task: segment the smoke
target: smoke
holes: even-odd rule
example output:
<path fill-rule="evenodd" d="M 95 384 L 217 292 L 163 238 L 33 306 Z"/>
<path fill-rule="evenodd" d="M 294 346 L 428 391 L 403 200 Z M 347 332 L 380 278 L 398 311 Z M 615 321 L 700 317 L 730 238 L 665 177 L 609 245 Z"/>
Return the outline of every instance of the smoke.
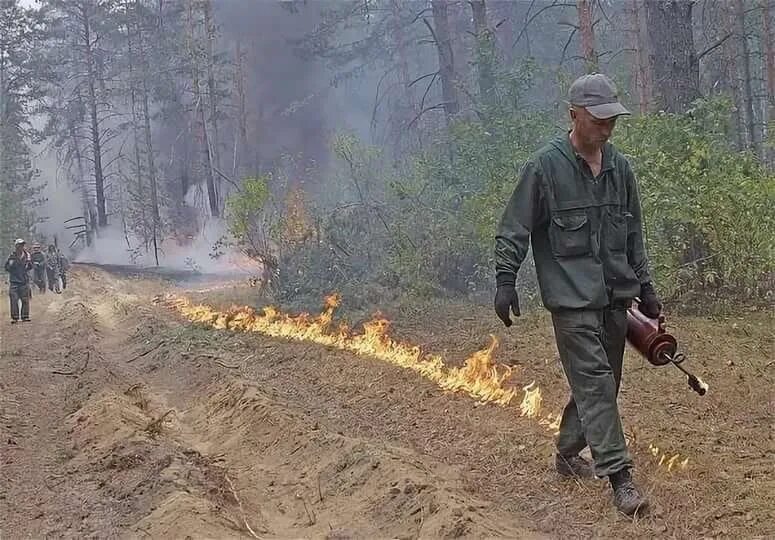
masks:
<path fill-rule="evenodd" d="M 55 153 L 43 144 L 31 145 L 32 155 L 32 165 L 38 172 L 35 182 L 35 187 L 41 187 L 43 200 L 37 209 L 37 213 L 41 220 L 36 227 L 36 240 L 42 243 L 56 243 L 62 248 L 67 248 L 74 238 L 73 234 L 66 227 L 66 220 L 82 214 L 80 201 L 78 195 L 60 172 Z M 35 117 L 32 125 L 37 129 L 42 128 L 44 120 L 40 117 Z"/>
<path fill-rule="evenodd" d="M 216 243 L 227 235 L 225 223 L 221 220 L 211 219 L 204 226 L 199 235 L 181 243 L 174 239 L 162 239 L 158 246 L 158 265 L 168 269 L 185 270 L 206 273 L 256 275 L 260 272 L 260 264 L 248 257 L 237 248 L 220 249 L 221 254 L 216 257 Z M 143 241 L 130 235 L 126 236 L 119 227 L 112 226 L 101 229 L 91 245 L 84 248 L 75 255 L 74 262 L 78 262 L 111 265 L 135 265 L 141 267 L 152 267 L 157 265 L 153 244 L 146 246 Z"/>
<path fill-rule="evenodd" d="M 246 0 L 213 5 L 219 32 L 217 48 L 225 64 L 218 68 L 224 84 L 232 85 L 233 69 L 238 44 L 244 59 L 246 148 L 239 147 L 240 166 L 233 173 L 235 180 L 283 168 L 290 185 L 301 184 L 314 191 L 322 182 L 330 157 L 329 145 L 331 134 L 341 130 L 366 136 L 369 131 L 374 86 L 379 73 L 366 73 L 363 80 L 352 79 L 333 88 L 330 83 L 335 73 L 319 59 L 299 57 L 291 43 L 317 28 L 325 6 L 313 3 L 293 13 L 278 3 L 258 3 Z M 157 147 L 159 189 L 167 204 L 161 209 L 166 231 L 158 250 L 158 265 L 209 272 L 246 267 L 255 270 L 255 263 L 249 264 L 237 249 L 217 259 L 212 258 L 214 244 L 226 233 L 226 225 L 220 220 L 210 218 L 198 158 L 200 150 L 192 140 L 179 136 L 189 124 L 186 115 L 152 121 L 153 137 Z M 83 178 L 58 160 L 49 140 L 46 147 L 35 148 L 35 165 L 41 172 L 39 177 L 46 200 L 37 210 L 45 221 L 38 226 L 39 240 L 49 242 L 55 239 L 72 260 L 108 264 L 156 266 L 154 247 L 141 238 L 125 234 L 117 208 L 125 203 L 116 187 L 126 180 L 130 166 L 114 158 L 118 149 L 103 145 L 105 170 L 107 207 L 109 226 L 98 230 L 91 246 L 84 247 L 77 241 L 74 252 L 67 249 L 75 239 L 74 231 L 67 228 L 66 220 L 85 214 L 81 196 L 72 182 L 82 181 L 93 187 L 93 170 L 87 158 Z M 227 135 L 222 135 L 220 151 L 237 149 Z M 119 120 L 105 119 L 102 125 L 118 131 L 122 129 Z M 232 87 L 221 105 L 225 108 L 237 98 Z M 232 133 L 228 123 L 236 120 L 224 118 L 220 133 Z M 187 210 L 186 216 L 172 215 L 181 208 Z M 35 125 L 42 128 L 43 118 L 38 118 Z M 118 104 L 116 111 L 127 114 Z"/>

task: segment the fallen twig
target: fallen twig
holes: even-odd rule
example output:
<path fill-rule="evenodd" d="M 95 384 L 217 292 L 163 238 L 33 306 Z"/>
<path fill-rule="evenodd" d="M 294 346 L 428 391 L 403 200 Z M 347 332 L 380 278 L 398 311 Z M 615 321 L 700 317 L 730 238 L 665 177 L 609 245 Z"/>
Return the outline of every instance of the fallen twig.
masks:
<path fill-rule="evenodd" d="M 236 365 L 230 365 L 225 363 L 220 360 L 216 359 L 215 363 L 220 366 L 229 369 L 239 369 L 240 366 Z"/>
<path fill-rule="evenodd" d="M 139 354 L 127 361 L 127 363 L 131 363 L 140 358 L 143 357 L 159 348 L 162 344 L 166 343 L 166 340 L 162 340 L 153 347 L 149 349 L 144 352 Z"/>
<path fill-rule="evenodd" d="M 225 474 L 225 479 L 229 485 L 231 493 L 238 504 L 242 519 L 245 526 L 253 537 L 258 539 L 260 538 L 250 526 L 247 520 L 242 503 L 230 478 Z"/>
<path fill-rule="evenodd" d="M 84 373 L 85 370 L 88 365 L 90 357 L 90 351 L 86 350 L 86 357 L 84 361 L 82 366 L 76 370 L 70 370 L 66 371 L 62 370 L 52 370 L 51 373 L 53 374 L 67 376 L 78 376 Z"/>
<path fill-rule="evenodd" d="M 306 513 L 309 521 L 309 526 L 316 524 L 316 519 L 313 511 L 307 505 L 305 497 L 301 494 L 297 494 L 297 497 L 301 499 Z"/>
<path fill-rule="evenodd" d="M 145 431 L 153 436 L 160 433 L 161 431 L 164 420 L 172 413 L 174 412 L 174 409 L 170 409 L 158 418 L 152 421 L 146 426 Z"/>
<path fill-rule="evenodd" d="M 78 371 L 79 375 L 84 373 L 89 362 L 90 358 L 90 352 L 88 349 L 86 352 L 86 356 L 83 364 L 79 370 Z"/>

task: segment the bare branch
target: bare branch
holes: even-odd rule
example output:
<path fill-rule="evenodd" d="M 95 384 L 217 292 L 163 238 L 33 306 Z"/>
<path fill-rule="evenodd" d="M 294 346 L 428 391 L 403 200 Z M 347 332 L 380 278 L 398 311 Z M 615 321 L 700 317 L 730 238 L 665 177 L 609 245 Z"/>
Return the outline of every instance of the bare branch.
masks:
<path fill-rule="evenodd" d="M 222 172 L 216 167 L 212 166 L 213 170 L 220 176 L 225 180 L 235 187 L 238 191 L 242 191 L 240 186 L 231 178 Z"/>
<path fill-rule="evenodd" d="M 407 127 L 411 127 L 424 113 L 444 107 L 449 104 L 446 102 L 442 102 L 442 103 L 425 108 L 420 111 L 409 123 Z"/>
<path fill-rule="evenodd" d="M 418 20 L 426 13 L 432 10 L 431 9 L 430 7 L 429 7 L 422 10 L 418 13 L 416 15 L 410 24 L 414 23 Z"/>
<path fill-rule="evenodd" d="M 536 18 L 549 9 L 556 7 L 577 7 L 572 3 L 561 3 L 556 0 L 554 0 L 553 3 L 538 10 L 525 24 L 512 45 L 512 48 L 517 47 L 516 46 L 526 32 L 529 26 Z"/>
<path fill-rule="evenodd" d="M 421 110 L 424 106 L 424 103 L 427 96 L 429 92 L 431 87 L 436 79 L 439 75 L 439 74 L 438 70 L 433 76 L 431 80 L 426 88 L 421 100 L 420 106 Z"/>
<path fill-rule="evenodd" d="M 437 76 L 439 73 L 438 69 L 436 72 L 429 73 L 424 75 L 414 80 L 407 85 L 408 87 L 412 87 L 415 83 L 419 82 L 419 81 L 431 76 Z"/>
<path fill-rule="evenodd" d="M 702 58 L 710 53 L 720 46 L 733 35 L 733 32 L 728 33 L 722 38 L 712 45 L 701 52 L 696 56 L 696 62 L 700 62 Z"/>
<path fill-rule="evenodd" d="M 397 66 L 393 66 L 384 72 L 378 81 L 376 87 L 376 92 L 373 109 L 372 110 L 371 120 L 370 124 L 372 129 L 374 129 L 376 122 L 377 111 L 382 100 L 380 94 L 381 86 L 385 79 Z"/>
<path fill-rule="evenodd" d="M 423 18 L 423 21 L 426 26 L 429 30 L 433 38 L 434 42 L 434 43 L 438 43 L 438 39 L 434 29 L 427 18 Z"/>
<path fill-rule="evenodd" d="M 565 59 L 567 52 L 569 46 L 578 29 L 579 28 L 574 26 L 573 29 L 569 35 L 567 40 L 564 45 L 560 59 L 558 65 L 561 66 Z"/>

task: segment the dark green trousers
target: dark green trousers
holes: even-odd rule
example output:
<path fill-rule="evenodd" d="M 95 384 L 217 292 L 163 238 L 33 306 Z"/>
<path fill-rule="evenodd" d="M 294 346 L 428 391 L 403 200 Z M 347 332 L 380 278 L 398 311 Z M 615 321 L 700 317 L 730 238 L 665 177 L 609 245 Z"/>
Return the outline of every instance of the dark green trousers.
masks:
<path fill-rule="evenodd" d="M 14 284 L 12 283 L 9 288 L 10 308 L 10 313 L 12 320 L 17 320 L 29 318 L 30 300 L 30 289 L 28 285 L 18 284 Z"/>
<path fill-rule="evenodd" d="M 575 455 L 589 445 L 595 464 L 595 469 L 597 477 L 605 477 L 633 465 L 627 449 L 617 403 L 617 396 L 621 379 L 627 325 L 625 308 L 598 310 L 563 310 L 552 313 L 555 336 L 563 368 L 571 390 L 571 397 L 563 412 L 557 444 L 558 452 L 562 455 Z"/>

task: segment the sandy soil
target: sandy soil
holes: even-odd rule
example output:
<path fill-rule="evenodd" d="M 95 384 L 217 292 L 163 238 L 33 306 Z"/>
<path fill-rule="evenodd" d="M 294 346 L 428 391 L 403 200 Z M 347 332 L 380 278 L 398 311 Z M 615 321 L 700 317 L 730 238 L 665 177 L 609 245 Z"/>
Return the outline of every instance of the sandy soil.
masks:
<path fill-rule="evenodd" d="M 756 312 L 721 320 L 676 317 L 672 322 L 693 367 L 712 387 L 704 399 L 693 394 L 674 368 L 653 368 L 629 352 L 620 402 L 640 482 L 655 504 L 651 515 L 632 521 L 614 512 L 606 482 L 561 480 L 552 469 L 552 434 L 544 425 L 521 416 L 518 405 L 481 404 L 466 395 L 444 392 L 416 373 L 380 361 L 317 345 L 193 325 L 152 298 L 171 289 L 169 283 L 76 266 L 67 292 L 33 297 L 33 323 L 9 326 L 6 303 L 0 313 L 0 538 L 54 537 L 83 538 L 406 538 L 507 537 L 511 538 L 666 537 L 772 538 L 775 534 L 774 412 L 775 336 L 772 314 Z M 496 359 L 514 366 L 514 385 L 536 381 L 543 391 L 543 410 L 558 412 L 567 392 L 545 315 L 531 313 L 506 332 L 486 309 L 447 303 L 427 306 L 398 306 L 386 311 L 399 337 L 458 364 L 496 333 L 502 340 Z M 246 303 L 252 290 L 238 287 L 200 292 L 176 291 L 224 307 L 234 298 Z M 686 468 L 669 471 L 658 461 L 664 453 L 690 458 Z"/>

